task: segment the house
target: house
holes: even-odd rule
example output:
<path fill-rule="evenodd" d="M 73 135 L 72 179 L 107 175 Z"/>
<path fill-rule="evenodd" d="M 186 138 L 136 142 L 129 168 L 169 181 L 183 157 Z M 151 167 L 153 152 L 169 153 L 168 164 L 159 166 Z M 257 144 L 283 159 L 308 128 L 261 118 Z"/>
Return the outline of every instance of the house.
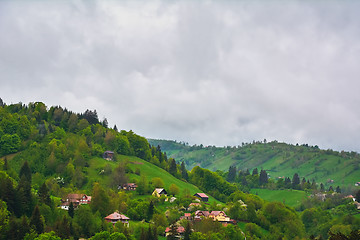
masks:
<path fill-rule="evenodd" d="M 134 183 L 127 183 L 123 184 L 124 185 L 118 187 L 118 189 L 121 189 L 129 191 L 135 191 L 137 187 L 138 186 Z"/>
<path fill-rule="evenodd" d="M 112 161 L 114 156 L 114 152 L 110 151 L 105 151 L 103 154 L 103 158 L 109 161 Z"/>
<path fill-rule="evenodd" d="M 181 215 L 180 220 L 184 219 L 187 220 L 191 220 L 191 213 L 184 213 L 184 216 L 182 216 Z"/>
<path fill-rule="evenodd" d="M 165 196 L 167 196 L 167 193 L 165 189 L 161 188 L 157 188 L 153 191 L 152 195 L 156 197 L 160 197 L 164 195 Z"/>
<path fill-rule="evenodd" d="M 115 212 L 111 214 L 104 218 L 107 222 L 111 222 L 113 225 L 120 221 L 121 222 L 128 227 L 129 227 L 129 221 L 130 219 L 126 216 L 122 214 L 118 213 L 120 212 L 115 211 Z"/>
<path fill-rule="evenodd" d="M 86 194 L 68 194 L 66 199 L 64 201 L 62 198 L 61 202 L 62 202 L 60 207 L 65 210 L 68 210 L 71 202 L 73 203 L 74 208 L 76 208 L 80 205 L 83 204 L 87 204 L 91 203 L 91 196 L 87 196 Z"/>
<path fill-rule="evenodd" d="M 202 193 L 197 193 L 193 195 L 198 198 L 202 201 L 204 202 L 208 202 L 208 196 L 206 194 Z"/>
<path fill-rule="evenodd" d="M 176 236 L 177 238 L 181 238 L 181 237 L 184 233 L 185 232 L 185 228 L 181 226 L 177 226 L 179 227 L 176 227 L 177 234 Z M 169 227 L 167 227 L 165 231 L 166 235 L 166 237 L 171 234 L 171 228 Z"/>
<path fill-rule="evenodd" d="M 356 182 L 355 185 L 356 186 L 360 186 L 360 182 Z"/>
<path fill-rule="evenodd" d="M 191 210 L 198 207 L 201 207 L 201 204 L 199 203 L 190 203 L 188 209 L 189 210 Z"/>
<path fill-rule="evenodd" d="M 212 211 L 209 215 L 209 217 L 213 219 L 214 221 L 225 222 L 230 222 L 230 218 L 226 215 L 224 211 Z"/>
<path fill-rule="evenodd" d="M 347 195 L 349 196 L 345 196 L 344 199 L 349 198 L 353 200 L 355 203 L 356 200 L 354 196 L 352 195 Z"/>
<path fill-rule="evenodd" d="M 210 217 L 208 216 L 210 215 L 209 211 L 205 211 L 197 210 L 195 213 L 194 220 L 196 221 L 200 221 L 204 218 Z"/>

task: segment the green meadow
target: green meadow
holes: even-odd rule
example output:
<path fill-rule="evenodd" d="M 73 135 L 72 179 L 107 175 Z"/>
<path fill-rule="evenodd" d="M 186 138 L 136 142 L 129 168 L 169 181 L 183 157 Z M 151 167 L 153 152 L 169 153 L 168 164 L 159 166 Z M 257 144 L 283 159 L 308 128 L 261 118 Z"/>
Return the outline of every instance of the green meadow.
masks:
<path fill-rule="evenodd" d="M 283 190 L 279 190 L 259 189 L 251 189 L 250 193 L 257 195 L 261 198 L 268 201 L 273 202 L 273 201 L 282 202 L 287 205 L 293 207 L 300 205 L 302 199 L 306 198 L 310 195 L 304 191 L 288 189 Z"/>

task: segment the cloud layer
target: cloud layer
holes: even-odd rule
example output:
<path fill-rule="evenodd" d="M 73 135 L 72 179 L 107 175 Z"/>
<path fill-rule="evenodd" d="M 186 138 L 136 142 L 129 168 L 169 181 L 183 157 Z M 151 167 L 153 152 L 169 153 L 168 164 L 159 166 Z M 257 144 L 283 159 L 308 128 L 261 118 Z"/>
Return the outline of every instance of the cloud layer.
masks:
<path fill-rule="evenodd" d="M 88 109 L 96 109 L 101 117 L 106 116 L 111 124 L 116 124 L 120 129 L 132 130 L 147 137 L 178 140 L 207 145 L 237 145 L 254 140 L 275 140 L 293 143 L 307 143 L 321 147 L 359 151 L 360 113 L 357 106 L 360 102 L 359 88 L 360 64 L 360 17 L 358 13 L 360 3 L 354 1 L 308 2 L 293 1 L 289 2 L 277 1 L 266 2 L 204 1 L 193 2 L 145 1 L 141 2 L 127 1 L 56 1 L 48 2 L 0 1 L 0 96 L 7 103 L 16 102 L 43 101 L 49 105 L 61 105 L 80 113 Z"/>

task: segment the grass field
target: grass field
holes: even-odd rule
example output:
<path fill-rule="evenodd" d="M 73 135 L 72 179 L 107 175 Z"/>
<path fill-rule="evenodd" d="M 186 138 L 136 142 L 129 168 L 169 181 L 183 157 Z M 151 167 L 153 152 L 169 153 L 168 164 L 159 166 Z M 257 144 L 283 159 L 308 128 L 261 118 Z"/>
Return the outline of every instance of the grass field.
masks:
<path fill-rule="evenodd" d="M 114 169 L 118 164 L 122 162 L 126 162 L 128 167 L 135 173 L 136 168 L 140 169 L 140 173 L 146 176 L 148 181 L 155 177 L 160 177 L 163 181 L 165 185 L 165 189 L 169 189 L 170 184 L 174 184 L 178 186 L 180 190 L 180 193 L 187 189 L 189 190 L 192 195 L 198 192 L 202 192 L 199 188 L 189 183 L 180 180 L 176 178 L 170 174 L 166 171 L 150 163 L 136 157 L 130 156 L 125 156 L 119 155 L 116 162 L 108 161 L 101 158 L 94 158 L 89 161 L 88 177 L 92 181 L 87 183 L 85 188 L 88 190 L 92 189 L 93 182 L 98 182 L 105 185 L 109 185 L 110 181 L 110 175 L 103 175 L 99 174 L 104 167 L 108 164 Z M 135 174 L 131 173 L 129 175 L 129 181 L 132 182 L 139 179 L 141 177 Z M 219 201 L 207 194 L 209 197 L 209 201 L 210 203 L 214 201 L 218 202 Z"/>
<path fill-rule="evenodd" d="M 258 195 L 261 198 L 268 201 L 275 201 L 282 202 L 289 206 L 294 207 L 298 206 L 301 202 L 302 199 L 307 197 L 308 195 L 306 192 L 297 190 L 279 190 L 259 189 L 252 189 L 250 193 Z"/>

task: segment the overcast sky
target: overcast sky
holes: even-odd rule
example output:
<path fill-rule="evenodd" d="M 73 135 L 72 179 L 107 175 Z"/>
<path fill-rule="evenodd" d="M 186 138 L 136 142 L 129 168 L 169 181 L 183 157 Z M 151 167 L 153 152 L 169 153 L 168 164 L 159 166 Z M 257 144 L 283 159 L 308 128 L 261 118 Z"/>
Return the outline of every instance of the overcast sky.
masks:
<path fill-rule="evenodd" d="M 47 106 L 60 105 L 76 112 L 83 112 L 87 109 L 96 109 L 100 119 L 107 118 L 111 127 L 116 124 L 119 129 L 131 130 L 145 137 L 183 141 L 193 144 L 215 145 L 219 146 L 236 145 L 254 140 L 277 140 L 283 142 L 316 145 L 323 149 L 352 150 L 360 152 L 360 1 L 131 1 L 94 1 L 0 1 L 0 97 L 7 103 L 43 101 Z"/>

